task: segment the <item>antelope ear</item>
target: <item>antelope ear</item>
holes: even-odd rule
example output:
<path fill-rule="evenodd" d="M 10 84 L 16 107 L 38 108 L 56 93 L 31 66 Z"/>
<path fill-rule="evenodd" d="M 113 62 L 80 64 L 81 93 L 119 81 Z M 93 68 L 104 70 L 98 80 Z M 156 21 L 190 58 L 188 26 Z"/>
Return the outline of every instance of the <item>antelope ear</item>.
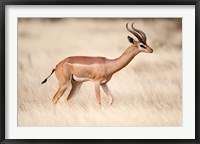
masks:
<path fill-rule="evenodd" d="M 134 44 L 135 42 L 135 40 L 131 37 L 129 36 L 127 37 L 129 42 Z"/>

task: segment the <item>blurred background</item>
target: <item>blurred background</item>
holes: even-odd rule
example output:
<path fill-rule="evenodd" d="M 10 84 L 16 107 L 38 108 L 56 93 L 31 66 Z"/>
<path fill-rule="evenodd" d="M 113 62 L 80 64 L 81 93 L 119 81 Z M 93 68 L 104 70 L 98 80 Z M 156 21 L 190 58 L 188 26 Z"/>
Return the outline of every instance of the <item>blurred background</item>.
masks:
<path fill-rule="evenodd" d="M 150 19 L 124 19 L 76 18 L 54 18 L 50 19 L 46 18 L 42 19 L 30 18 L 19 18 L 18 21 L 18 126 L 182 126 L 182 19 L 175 18 L 171 19 L 154 18 Z M 100 110 L 96 102 L 94 87 L 90 81 L 83 84 L 80 91 L 74 99 L 74 105 L 70 106 L 66 105 L 66 99 L 71 86 L 67 90 L 56 105 L 56 113 L 52 108 L 51 100 L 58 88 L 58 83 L 54 73 L 43 86 L 41 83 L 51 72 L 55 65 L 68 56 L 102 56 L 111 59 L 119 57 L 126 49 L 130 44 L 127 39 L 127 35 L 135 37 L 131 33 L 127 31 L 125 26 L 127 22 L 131 23 L 134 21 L 135 28 L 142 30 L 147 36 L 147 44 L 154 49 L 154 53 L 140 53 L 123 69 L 114 75 L 108 84 L 114 98 L 114 104 L 110 107 L 107 106 L 109 99 L 101 90 L 102 102 L 103 108 Z"/>

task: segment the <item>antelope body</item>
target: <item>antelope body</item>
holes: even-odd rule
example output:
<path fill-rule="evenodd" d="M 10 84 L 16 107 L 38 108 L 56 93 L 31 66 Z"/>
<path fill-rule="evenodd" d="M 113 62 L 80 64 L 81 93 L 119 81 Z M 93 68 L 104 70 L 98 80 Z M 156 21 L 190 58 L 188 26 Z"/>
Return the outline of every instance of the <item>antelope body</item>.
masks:
<path fill-rule="evenodd" d="M 65 59 L 56 65 L 56 68 L 52 70 L 52 72 L 42 83 L 42 84 L 46 82 L 47 80 L 53 73 L 55 70 L 57 81 L 58 79 L 59 84 L 59 88 L 52 100 L 53 103 L 56 104 L 65 91 L 69 86 L 72 83 L 72 87 L 67 99 L 68 102 L 71 102 L 72 97 L 76 95 L 80 88 L 83 82 L 88 81 L 92 81 L 94 84 L 97 102 L 100 106 L 101 104 L 100 91 L 100 86 L 101 86 L 103 90 L 110 99 L 109 105 L 112 105 L 113 101 L 113 97 L 109 89 L 108 90 L 107 82 L 111 79 L 112 75 L 126 66 L 138 53 L 143 52 L 151 53 L 154 51 L 147 45 L 146 41 L 146 37 L 145 33 L 140 30 L 134 28 L 132 22 L 131 28 L 132 26 L 132 31 L 128 26 L 128 22 L 126 25 L 127 30 L 133 34 L 138 40 L 138 41 L 129 36 L 128 35 L 128 39 L 131 44 L 125 51 L 121 56 L 115 59 L 108 59 L 104 57 L 97 57 L 77 56 L 69 57 Z"/>

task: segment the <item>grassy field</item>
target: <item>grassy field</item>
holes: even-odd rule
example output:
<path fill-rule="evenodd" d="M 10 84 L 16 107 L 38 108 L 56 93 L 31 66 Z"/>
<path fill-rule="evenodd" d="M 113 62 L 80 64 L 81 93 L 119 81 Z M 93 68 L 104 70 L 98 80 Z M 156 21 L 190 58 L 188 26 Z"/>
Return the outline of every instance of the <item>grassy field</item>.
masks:
<path fill-rule="evenodd" d="M 182 126 L 182 35 L 180 19 L 58 19 L 54 20 L 46 19 L 19 19 L 18 24 L 18 126 Z M 83 84 L 80 91 L 74 99 L 72 106 L 67 105 L 66 100 L 70 87 L 61 98 L 54 109 L 51 100 L 58 87 L 58 83 L 54 73 L 43 86 L 41 83 L 50 73 L 57 63 L 69 56 L 81 55 L 88 56 L 103 56 L 112 59 L 120 56 L 129 45 L 127 38 L 130 34 L 125 27 L 126 23 L 135 21 L 135 27 L 144 31 L 147 36 L 147 43 L 154 49 L 154 53 L 141 53 L 134 58 L 129 65 L 114 75 L 108 85 L 114 97 L 114 102 L 111 107 L 107 107 L 109 99 L 101 89 L 102 103 L 102 107 L 100 110 L 96 102 L 94 87 L 90 81 Z"/>

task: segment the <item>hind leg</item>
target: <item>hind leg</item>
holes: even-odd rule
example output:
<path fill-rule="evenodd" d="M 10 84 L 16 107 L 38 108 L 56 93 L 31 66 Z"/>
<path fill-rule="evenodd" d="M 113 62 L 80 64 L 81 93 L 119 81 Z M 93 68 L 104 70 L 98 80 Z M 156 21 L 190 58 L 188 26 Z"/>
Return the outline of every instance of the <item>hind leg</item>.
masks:
<path fill-rule="evenodd" d="M 56 104 L 57 103 L 59 99 L 63 94 L 70 84 L 71 82 L 71 76 L 70 71 L 67 70 L 69 69 L 62 69 L 64 68 L 58 65 L 56 68 L 56 71 L 55 71 L 57 79 L 59 83 L 59 88 L 55 95 L 54 96 L 52 100 L 53 104 Z"/>
<path fill-rule="evenodd" d="M 61 96 L 63 95 L 65 91 L 68 87 L 70 83 L 70 82 L 69 80 L 66 84 L 62 85 L 60 85 L 58 90 L 54 96 L 52 100 L 53 103 L 56 104 Z"/>
<path fill-rule="evenodd" d="M 54 107 L 52 107 L 55 114 L 56 114 L 56 107 L 55 106 L 57 105 L 55 105 L 58 101 L 59 99 L 63 94 L 69 85 L 70 82 L 67 83 L 63 85 L 59 85 L 59 89 L 58 90 L 54 96 L 52 100 L 53 106 Z"/>
<path fill-rule="evenodd" d="M 72 82 L 72 87 L 70 92 L 67 98 L 67 102 L 70 103 L 71 103 L 72 99 L 72 97 L 74 97 L 79 91 L 82 84 L 82 82 L 80 82 L 72 81 L 71 84 Z"/>

